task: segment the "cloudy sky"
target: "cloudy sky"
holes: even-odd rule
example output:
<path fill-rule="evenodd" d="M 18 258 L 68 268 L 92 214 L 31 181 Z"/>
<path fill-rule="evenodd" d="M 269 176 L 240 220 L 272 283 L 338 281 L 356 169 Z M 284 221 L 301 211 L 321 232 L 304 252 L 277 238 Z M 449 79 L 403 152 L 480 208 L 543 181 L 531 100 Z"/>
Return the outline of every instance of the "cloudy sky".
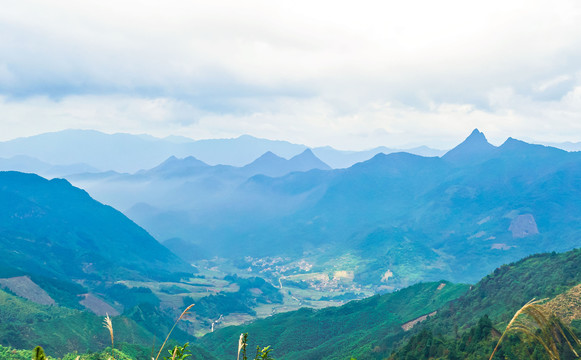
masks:
<path fill-rule="evenodd" d="M 509 136 L 536 141 L 581 141 L 581 1 L 447 1 L 349 1 L 162 1 L 112 1 L 0 0 L 0 140 L 71 128 L 116 132 L 145 133 L 157 136 L 182 135 L 198 139 L 232 137 L 244 134 L 317 146 L 330 145 L 344 149 L 361 149 L 379 145 L 404 146 L 424 144 L 443 149 L 456 144 L 474 128 L 484 131 L 493 143 L 500 143 Z"/>

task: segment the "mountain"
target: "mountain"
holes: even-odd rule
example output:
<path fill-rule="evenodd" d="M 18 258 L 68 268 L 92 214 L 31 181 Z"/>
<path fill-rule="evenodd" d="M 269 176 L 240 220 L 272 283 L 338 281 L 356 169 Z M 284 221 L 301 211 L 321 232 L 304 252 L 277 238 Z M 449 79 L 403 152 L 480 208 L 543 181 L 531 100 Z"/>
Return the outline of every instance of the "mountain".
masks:
<path fill-rule="evenodd" d="M 269 151 L 281 157 L 288 159 L 307 150 L 307 146 L 283 141 L 263 139 L 247 135 L 229 139 L 214 139 L 194 140 L 186 137 L 174 136 L 159 138 L 147 135 L 136 135 L 120 133 L 108 134 L 92 130 L 72 130 L 67 130 L 0 142 L 0 158 L 10 158 L 16 156 L 25 156 L 37 159 L 42 162 L 60 166 L 72 166 L 69 164 L 84 164 L 91 168 L 124 173 L 133 173 L 143 169 L 150 169 L 172 156 L 179 158 L 192 156 L 210 165 L 220 164 L 241 167 L 248 164 Z M 324 162 L 334 168 L 346 168 L 358 162 L 368 160 L 379 152 L 388 153 L 400 151 L 383 147 L 362 151 L 342 151 L 327 147 L 313 149 L 314 154 Z M 443 152 L 425 147 L 406 150 L 411 153 L 428 156 L 440 156 Z M 45 174 L 52 176 L 61 176 L 95 170 L 78 168 L 70 173 L 68 170 Z M 4 168 L 4 170 L 28 170 L 21 167 Z M 30 170 L 37 172 L 38 167 Z"/>
<path fill-rule="evenodd" d="M 293 170 L 290 172 L 295 171 L 301 172 L 308 171 L 314 169 L 325 170 L 329 170 L 332 168 L 319 159 L 310 149 L 307 149 L 303 152 L 293 157 L 289 161 L 290 166 Z"/>
<path fill-rule="evenodd" d="M 110 335 L 103 327 L 103 317 L 88 312 L 56 305 L 42 305 L 20 298 L 0 289 L 0 359 L 32 359 L 32 349 L 41 345 L 48 355 L 75 359 L 80 354 L 90 353 L 80 358 L 109 358 L 111 353 L 106 347 L 111 345 Z M 137 323 L 153 309 L 144 304 L 140 304 L 134 311 L 122 316 L 111 316 L 112 325 L 114 330 L 115 349 L 128 355 L 124 357 L 116 353 L 116 359 L 142 359 L 151 358 L 152 340 L 161 343 L 173 324 L 172 318 L 149 318 L 149 327 L 158 331 L 150 331 L 146 325 Z M 207 360 L 215 359 L 205 350 L 191 345 L 192 359 Z M 172 334 L 172 340 L 186 342 L 190 337 L 178 328 Z M 4 346 L 20 349 L 26 349 L 31 352 L 26 356 L 18 357 L 18 351 Z M 104 352 L 98 355 L 94 352 Z"/>
<path fill-rule="evenodd" d="M 544 142 L 543 145 L 549 146 L 561 149 L 567 151 L 581 151 L 581 142 Z"/>
<path fill-rule="evenodd" d="M 40 344 L 49 354 L 61 356 L 69 352 L 78 351 L 94 351 L 103 349 L 110 344 L 110 339 L 106 333 L 102 331 L 103 318 L 88 312 L 62 307 L 36 304 L 0 290 L 0 318 L 2 322 L 0 326 L 0 344 L 21 349 L 32 349 Z M 130 319 L 121 317 L 113 319 L 116 341 L 146 344 L 151 341 L 153 335 Z"/>
<path fill-rule="evenodd" d="M 291 157 L 307 149 L 306 145 L 294 144 L 285 141 L 261 139 L 248 135 L 243 135 L 239 137 L 231 139 L 208 139 L 196 141 L 188 145 L 187 150 L 190 154 L 195 156 L 209 164 L 222 164 L 240 167 L 251 162 L 266 152 L 270 151 L 282 157 L 287 158 Z"/>
<path fill-rule="evenodd" d="M 272 177 L 277 177 L 285 175 L 292 172 L 302 172 L 314 169 L 326 170 L 330 170 L 331 168 L 314 155 L 310 149 L 306 149 L 305 151 L 287 160 L 278 156 L 271 152 L 267 152 L 251 163 L 241 168 L 242 172 L 250 176 L 260 174 Z"/>
<path fill-rule="evenodd" d="M 400 339 L 403 333 L 402 325 L 436 311 L 450 301 L 464 294 L 468 290 L 468 285 L 459 285 L 446 282 L 418 284 L 391 294 L 378 295 L 362 300 L 354 301 L 342 306 L 316 310 L 305 308 L 295 311 L 276 315 L 241 326 L 222 328 L 201 338 L 196 344 L 212 350 L 215 356 L 221 358 L 232 358 L 236 356 L 236 349 L 231 346 L 242 333 L 249 333 L 249 348 L 254 349 L 256 344 L 271 345 L 278 359 L 343 359 L 351 357 L 362 358 L 364 354 L 372 352 L 377 343 L 391 343 Z"/>
<path fill-rule="evenodd" d="M 576 204 L 576 196 L 581 190 L 581 154 L 510 139 L 498 147 L 489 144 L 482 133 L 475 130 L 466 140 L 443 157 L 424 157 L 406 153 L 379 154 L 369 160 L 344 169 L 295 172 L 279 177 L 259 175 L 234 180 L 230 172 L 188 181 L 154 198 L 154 192 L 130 183 L 135 192 L 133 204 L 139 199 L 149 206 L 147 214 L 128 212 L 136 221 L 162 240 L 179 237 L 181 249 L 188 241 L 206 253 L 228 258 L 287 256 L 290 263 L 301 259 L 322 264 L 330 257 L 352 256 L 357 265 L 352 268 L 355 283 L 380 289 L 397 289 L 419 281 L 435 281 L 442 278 L 460 282 L 475 281 L 495 267 L 539 251 L 563 251 L 579 246 L 581 212 Z M 124 194 L 119 192 L 108 198 L 115 205 Z M 110 189 L 102 187 L 97 197 L 102 200 Z M 282 159 L 267 155 L 274 163 L 283 164 Z M 128 195 L 131 190 L 128 185 L 122 191 Z M 274 281 L 282 274 L 272 272 Z"/>
<path fill-rule="evenodd" d="M 94 200 L 84 191 L 74 187 L 65 180 L 59 179 L 47 180 L 36 175 L 13 172 L 0 172 L 0 251 L 3 260 L 1 265 L 24 272 L 65 279 L 105 279 L 124 278 L 128 279 L 159 278 L 176 271 L 190 271 L 190 267 L 167 249 L 161 245 L 145 231 L 119 212 Z"/>
<path fill-rule="evenodd" d="M 413 358 L 418 360 L 438 358 L 446 359 L 489 358 L 502 332 L 518 309 L 531 299 L 547 299 L 543 307 L 560 318 L 562 328 L 570 325 L 579 336 L 581 332 L 581 305 L 578 300 L 581 284 L 581 276 L 578 269 L 581 264 L 581 250 L 577 249 L 569 252 L 533 255 L 518 262 L 502 266 L 481 280 L 467 293 L 440 310 L 436 316 L 429 319 L 416 329 L 414 336 L 401 342 L 397 351 L 389 358 L 395 360 Z M 547 359 L 545 349 L 538 342 L 514 336 L 506 337 L 494 359 L 516 358 Z M 557 336 L 558 349 L 562 359 L 576 357 L 565 344 L 562 337 Z M 577 353 L 581 349 L 577 343 Z"/>
<path fill-rule="evenodd" d="M 263 174 L 269 176 L 276 176 L 275 174 L 283 175 L 287 173 L 288 165 L 288 160 L 278 156 L 273 153 L 268 151 L 255 160 L 249 164 L 244 166 L 243 168 L 247 173 L 252 174 Z"/>
<path fill-rule="evenodd" d="M 422 146 L 408 149 L 398 149 L 388 148 L 383 146 L 374 148 L 369 150 L 357 151 L 348 151 L 335 149 L 329 146 L 313 148 L 312 150 L 315 155 L 331 167 L 337 169 L 346 168 L 350 167 L 359 162 L 363 162 L 368 160 L 380 153 L 387 154 L 398 152 L 405 152 L 422 156 L 441 156 L 446 152 L 444 151 L 430 148 L 426 146 Z"/>
<path fill-rule="evenodd" d="M 581 190 L 581 154 L 524 142 L 510 138 L 498 147 L 489 144 L 484 134 L 476 129 L 466 140 L 442 157 L 425 157 L 402 152 L 376 155 L 371 159 L 344 169 L 293 172 L 277 177 L 242 172 L 239 168 L 224 166 L 201 166 L 182 178 L 151 177 L 146 174 L 121 175 L 90 179 L 68 178 L 76 185 L 84 188 L 99 200 L 119 208 L 162 242 L 170 239 L 182 257 L 192 261 L 198 252 L 235 261 L 240 270 L 253 267 L 244 257 L 263 258 L 282 256 L 291 268 L 298 260 L 320 265 L 314 273 L 323 274 L 340 270 L 353 273 L 353 285 L 372 291 L 390 291 L 421 281 L 436 281 L 443 278 L 458 282 L 473 282 L 498 266 L 539 251 L 566 251 L 579 245 L 581 212 L 576 204 L 576 196 Z M 290 162 L 271 153 L 264 156 L 252 166 L 280 170 Z M 265 276 L 274 283 L 291 273 L 265 268 Z M 328 259 L 352 259 L 338 265 Z M 303 155 L 312 158 L 308 152 Z"/>
<path fill-rule="evenodd" d="M 162 139 L 149 136 L 125 134 L 107 134 L 90 130 L 66 130 L 58 132 L 50 133 L 0 142 L 0 157 L 10 157 L 20 155 L 24 155 L 35 158 L 48 163 L 60 165 L 64 164 L 85 163 L 95 168 L 120 172 L 135 172 L 141 169 L 147 169 L 155 166 L 171 156 L 182 157 L 193 156 L 209 164 L 225 164 L 241 166 L 250 162 L 267 151 L 272 151 L 284 157 L 291 157 L 305 150 L 306 146 L 293 144 L 286 142 L 261 139 L 246 135 L 231 139 L 213 139 L 196 141 L 191 139 L 173 137 Z"/>
<path fill-rule="evenodd" d="M 179 159 L 174 156 L 171 156 L 161 164 L 149 170 L 143 170 L 137 173 L 139 175 L 148 175 L 172 177 L 181 177 L 195 174 L 210 166 L 192 156 L 187 157 L 183 159 Z"/>
<path fill-rule="evenodd" d="M 305 309 L 277 315 L 240 326 L 222 328 L 201 338 L 197 343 L 213 351 L 218 358 L 235 357 L 235 349 L 227 345 L 234 343 L 240 333 L 248 332 L 252 344 L 271 345 L 278 359 L 343 359 L 353 357 L 360 359 L 385 359 L 399 346 L 395 359 L 410 358 L 414 342 L 427 331 L 437 340 L 420 348 L 416 359 L 436 358 L 430 351 L 441 351 L 441 358 L 488 358 L 500 334 L 493 326 L 502 331 L 515 312 L 531 298 L 546 298 L 558 300 L 581 284 L 581 249 L 564 253 L 541 254 L 528 257 L 520 261 L 502 266 L 472 286 L 452 284 L 448 282 L 422 283 L 388 294 L 375 296 L 359 301 L 353 301 L 341 306 L 316 311 Z M 559 305 L 550 301 L 552 308 L 559 312 L 559 306 L 563 307 L 564 313 L 573 314 L 568 320 L 581 320 L 579 303 Z M 469 346 L 471 340 L 486 343 L 486 347 Z M 487 333 L 482 334 L 474 331 L 487 326 Z M 464 347 L 457 347 L 454 341 L 464 341 Z M 451 351 L 457 352 L 457 357 L 450 356 Z"/>
<path fill-rule="evenodd" d="M 7 157 L 19 155 L 26 155 L 53 164 L 85 163 L 100 169 L 122 171 L 134 171 L 160 162 L 173 153 L 172 143 L 162 141 L 154 138 L 124 134 L 105 134 L 97 131 L 87 130 L 65 130 L 60 132 L 48 133 L 25 138 L 20 138 L 0 143 L 0 156 Z"/>
<path fill-rule="evenodd" d="M 441 157 L 445 160 L 458 165 L 468 165 L 477 163 L 484 160 L 493 153 L 496 147 L 488 142 L 484 134 L 477 129 L 475 129 L 463 142 L 445 154 Z"/>
<path fill-rule="evenodd" d="M 9 158 L 0 158 L 0 171 L 16 171 L 30 173 L 34 173 L 46 177 L 60 177 L 72 174 L 85 173 L 92 173 L 99 172 L 99 170 L 89 165 L 81 163 L 66 165 L 53 165 L 25 155 L 19 155 Z"/>

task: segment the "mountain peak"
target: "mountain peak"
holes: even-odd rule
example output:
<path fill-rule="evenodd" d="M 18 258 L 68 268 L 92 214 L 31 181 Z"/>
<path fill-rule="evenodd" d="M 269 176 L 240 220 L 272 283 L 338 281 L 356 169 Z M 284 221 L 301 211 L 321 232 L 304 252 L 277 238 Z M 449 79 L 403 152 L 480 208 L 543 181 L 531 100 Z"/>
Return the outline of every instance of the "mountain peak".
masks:
<path fill-rule="evenodd" d="M 464 142 L 484 142 L 488 143 L 488 142 L 483 132 L 480 132 L 476 127 L 471 133 L 465 140 Z"/>
<path fill-rule="evenodd" d="M 484 134 L 475 128 L 472 132 L 464 141 L 454 148 L 446 153 L 442 158 L 453 163 L 462 164 L 467 164 L 476 162 L 485 158 L 493 151 L 497 148 L 488 142 Z"/>
<path fill-rule="evenodd" d="M 293 159 L 310 158 L 317 158 L 315 154 L 313 153 L 311 149 L 307 148 L 301 153 L 294 156 L 291 160 Z"/>
<path fill-rule="evenodd" d="M 172 155 L 159 165 L 145 172 L 151 174 L 155 173 L 158 174 L 162 174 L 165 176 L 171 175 L 176 176 L 181 176 L 189 174 L 193 170 L 201 168 L 205 168 L 209 166 L 205 163 L 192 156 L 187 157 L 182 159 L 176 157 Z"/>
<path fill-rule="evenodd" d="M 307 148 L 301 153 L 293 157 L 289 161 L 295 170 L 302 171 L 307 171 L 312 169 L 316 169 L 327 170 L 332 169 L 328 165 L 321 160 L 313 153 L 311 149 Z"/>
<path fill-rule="evenodd" d="M 277 155 L 270 151 L 267 151 L 259 157 L 252 162 L 243 167 L 246 168 L 258 168 L 274 166 L 280 166 L 288 161 L 287 160 Z"/>
<path fill-rule="evenodd" d="M 266 152 L 258 158 L 255 161 L 259 159 L 272 159 L 276 158 L 278 159 L 282 157 L 280 157 L 272 152 L 273 151 L 268 151 Z"/>
<path fill-rule="evenodd" d="M 182 159 L 177 158 L 177 157 L 172 155 L 168 158 L 161 164 L 157 167 L 171 166 L 194 167 L 204 166 L 208 166 L 207 164 L 196 158 L 192 156 L 189 156 Z"/>

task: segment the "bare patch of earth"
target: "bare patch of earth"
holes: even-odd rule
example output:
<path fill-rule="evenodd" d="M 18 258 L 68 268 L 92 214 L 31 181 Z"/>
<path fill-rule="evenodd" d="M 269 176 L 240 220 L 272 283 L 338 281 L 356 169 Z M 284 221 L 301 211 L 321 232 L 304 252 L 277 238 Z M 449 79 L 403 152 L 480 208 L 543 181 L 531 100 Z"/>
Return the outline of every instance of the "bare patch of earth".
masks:
<path fill-rule="evenodd" d="M 27 276 L 21 276 L 17 277 L 0 279 L 0 286 L 8 289 L 18 296 L 29 300 L 36 303 L 44 305 L 55 305 L 56 303 L 41 287 L 36 284 Z"/>
<path fill-rule="evenodd" d="M 401 325 L 401 327 L 404 331 L 408 331 L 412 329 L 415 325 L 421 322 L 426 320 L 429 317 L 436 315 L 437 311 L 435 311 L 430 313 L 419 317 L 415 319 L 405 323 Z"/>
<path fill-rule="evenodd" d="M 109 315 L 116 316 L 120 314 L 117 310 L 107 303 L 93 294 L 88 293 L 81 296 L 85 297 L 79 303 L 95 314 L 101 316 Z"/>
<path fill-rule="evenodd" d="M 523 238 L 529 236 L 534 235 L 539 233 L 535 220 L 532 214 L 525 214 L 523 215 L 519 215 L 512 219 L 509 229 L 512 233 L 513 238 Z"/>

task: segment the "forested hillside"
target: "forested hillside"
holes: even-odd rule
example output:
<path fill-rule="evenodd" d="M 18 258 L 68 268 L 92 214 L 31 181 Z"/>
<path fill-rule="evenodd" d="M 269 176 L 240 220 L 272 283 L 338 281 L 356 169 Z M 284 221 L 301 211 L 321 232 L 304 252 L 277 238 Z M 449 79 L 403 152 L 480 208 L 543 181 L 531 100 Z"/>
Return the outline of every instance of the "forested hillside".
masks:
<path fill-rule="evenodd" d="M 344 359 L 354 355 L 357 359 L 381 359 L 389 357 L 393 350 L 395 359 L 427 359 L 437 356 L 446 359 L 483 358 L 484 354 L 490 355 L 499 336 L 516 311 L 532 298 L 554 298 L 581 283 L 581 249 L 565 252 L 534 255 L 520 261 L 502 266 L 473 286 L 465 286 L 446 283 L 429 283 L 415 285 L 397 292 L 349 303 L 340 307 L 316 311 L 305 309 L 275 316 L 246 325 L 221 329 L 200 339 L 199 344 L 214 351 L 220 357 L 230 356 L 233 350 L 222 346 L 231 342 L 242 332 L 249 332 L 257 343 L 272 345 L 280 359 Z M 522 342 L 513 336 L 507 341 L 505 352 L 499 353 L 497 358 L 501 359 L 503 354 L 523 354 L 536 349 L 539 359 L 544 359 L 542 350 L 534 346 L 523 348 Z M 401 326 L 408 321 L 430 313 L 432 314 L 405 331 Z M 559 305 L 574 309 L 577 303 Z M 577 310 L 576 315 L 581 317 L 581 311 Z"/>

